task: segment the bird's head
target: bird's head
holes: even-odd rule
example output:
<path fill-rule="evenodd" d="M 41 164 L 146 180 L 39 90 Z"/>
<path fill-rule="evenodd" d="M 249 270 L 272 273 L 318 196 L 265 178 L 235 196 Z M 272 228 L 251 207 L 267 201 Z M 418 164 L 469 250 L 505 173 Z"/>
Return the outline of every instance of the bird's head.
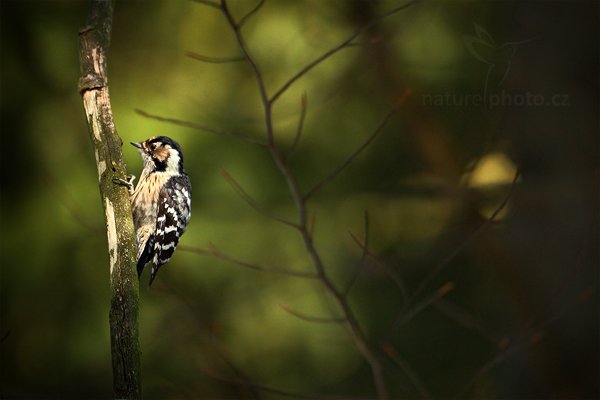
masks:
<path fill-rule="evenodd" d="M 143 142 L 137 143 L 132 141 L 131 144 L 139 150 L 144 161 L 146 168 L 151 168 L 153 172 L 163 172 L 169 175 L 176 175 L 183 172 L 183 156 L 180 145 L 176 142 L 168 137 L 164 136 L 152 137 Z"/>

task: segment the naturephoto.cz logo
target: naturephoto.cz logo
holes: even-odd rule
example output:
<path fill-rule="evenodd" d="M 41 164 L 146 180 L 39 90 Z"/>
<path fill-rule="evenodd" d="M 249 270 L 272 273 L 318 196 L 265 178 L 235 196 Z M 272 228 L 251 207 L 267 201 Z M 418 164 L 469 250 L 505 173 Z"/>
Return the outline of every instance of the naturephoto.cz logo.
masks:
<path fill-rule="evenodd" d="M 422 99 L 423 105 L 430 106 L 471 107 L 487 106 L 489 109 L 497 107 L 536 107 L 547 106 L 560 107 L 569 105 L 569 96 L 566 94 L 554 94 L 549 96 L 529 92 L 521 93 L 508 93 L 503 89 L 498 93 L 494 93 L 486 95 L 480 94 L 460 94 L 447 92 L 440 94 L 423 94 Z"/>
<path fill-rule="evenodd" d="M 513 93 L 506 91 L 502 86 L 510 73 L 513 60 L 521 46 L 525 46 L 538 38 L 532 38 L 518 41 L 506 42 L 499 44 L 494 39 L 485 29 L 478 24 L 474 24 L 475 35 L 463 35 L 462 39 L 465 47 L 472 57 L 485 65 L 485 70 L 482 93 L 454 93 L 448 92 L 422 95 L 422 104 L 428 106 L 473 107 L 484 106 L 489 109 L 497 107 L 545 107 L 549 106 L 556 107 L 569 106 L 569 96 L 565 94 L 555 94 L 547 95 L 528 91 Z"/>

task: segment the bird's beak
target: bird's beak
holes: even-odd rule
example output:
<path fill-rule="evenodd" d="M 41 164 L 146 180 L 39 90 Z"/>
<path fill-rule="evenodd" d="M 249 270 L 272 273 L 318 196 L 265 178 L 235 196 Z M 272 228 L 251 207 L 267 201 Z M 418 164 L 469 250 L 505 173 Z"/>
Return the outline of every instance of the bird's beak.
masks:
<path fill-rule="evenodd" d="M 130 144 L 139 149 L 142 149 L 142 145 L 141 143 L 131 142 L 130 143 Z"/>

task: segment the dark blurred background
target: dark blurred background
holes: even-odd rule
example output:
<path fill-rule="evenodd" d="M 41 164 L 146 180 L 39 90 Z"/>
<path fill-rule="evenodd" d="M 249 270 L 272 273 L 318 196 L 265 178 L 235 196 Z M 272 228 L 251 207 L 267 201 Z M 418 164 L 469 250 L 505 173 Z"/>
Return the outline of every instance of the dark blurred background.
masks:
<path fill-rule="evenodd" d="M 303 92 L 308 96 L 308 109 L 302 139 L 288 160 L 304 191 L 342 163 L 368 136 L 396 103 L 402 106 L 371 145 L 342 173 L 309 201 L 316 245 L 335 284 L 342 288 L 362 269 L 347 297 L 371 343 L 384 361 L 385 379 L 393 398 L 598 398 L 598 70 L 598 2 L 597 1 L 422 1 L 379 22 L 356 40 L 359 45 L 341 51 L 294 84 L 275 104 L 276 142 L 285 150 L 293 144 Z M 194 190 L 192 222 L 177 252 L 149 290 L 142 276 L 140 320 L 144 395 L 149 398 L 280 398 L 286 396 L 235 383 L 241 380 L 310 396 L 376 397 L 371 374 L 343 325 L 306 322 L 284 311 L 286 307 L 305 314 L 324 317 L 340 315 L 318 281 L 256 271 L 189 251 L 212 244 L 228 255 L 267 265 L 312 272 L 311 262 L 296 231 L 259 215 L 239 198 L 220 174 L 225 169 L 264 207 L 291 220 L 297 217 L 293 202 L 268 153 L 245 143 L 142 117 L 134 109 L 262 138 L 265 130 L 256 82 L 246 63 L 206 64 L 185 56 L 186 51 L 221 57 L 240 55 L 232 34 L 219 11 L 190 0 L 117 1 L 109 63 L 109 81 L 116 126 L 125 143 L 165 134 L 182 143 Z M 85 23 L 87 4 L 82 1 L 1 1 L 1 262 L 0 300 L 1 398 L 107 398 L 113 394 L 108 327 L 109 281 L 106 239 L 94 160 L 78 89 L 78 31 Z M 341 42 L 360 26 L 403 3 L 397 1 L 269 0 L 242 30 L 272 93 L 311 60 Z M 364 239 L 364 211 L 368 214 L 369 257 L 361 264 L 362 252 L 349 233 Z M 138 175 L 142 164 L 132 146 L 123 147 L 130 173 Z M 233 14 L 241 16 L 256 4 L 251 0 L 230 1 Z M 414 311 L 395 329 L 390 329 L 410 297 Z"/>

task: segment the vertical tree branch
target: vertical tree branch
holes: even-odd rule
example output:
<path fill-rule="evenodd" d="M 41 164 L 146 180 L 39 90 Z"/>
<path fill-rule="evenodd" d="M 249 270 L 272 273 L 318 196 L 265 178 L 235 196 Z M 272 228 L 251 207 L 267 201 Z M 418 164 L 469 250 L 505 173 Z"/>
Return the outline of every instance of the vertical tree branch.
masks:
<path fill-rule="evenodd" d="M 121 148 L 122 142 L 116 131 L 113 120 L 107 83 L 106 65 L 112 24 L 113 4 L 111 0 L 90 0 L 90 7 L 86 27 L 79 32 L 80 62 L 80 71 L 79 90 L 82 97 L 91 140 L 94 150 L 96 160 L 101 198 L 104 209 L 108 240 L 108 247 L 110 267 L 110 282 L 112 294 L 109 316 L 110 327 L 114 397 L 121 399 L 137 399 L 141 397 L 140 362 L 140 353 L 138 337 L 138 281 L 134 271 L 136 247 L 129 194 L 125 187 L 117 185 L 113 182 L 114 178 L 125 178 L 126 171 Z"/>
<path fill-rule="evenodd" d="M 344 297 L 343 293 L 337 289 L 333 282 L 326 272 L 325 267 L 314 243 L 308 227 L 306 199 L 303 195 L 299 185 L 285 158 L 281 153 L 276 143 L 272 117 L 272 109 L 274 101 L 287 90 L 290 85 L 303 74 L 317 65 L 337 51 L 337 49 L 325 55 L 311 64 L 305 71 L 298 74 L 279 90 L 273 97 L 269 98 L 263 75 L 256 61 L 249 51 L 242 34 L 240 24 L 236 22 L 228 7 L 227 0 L 221 0 L 221 9 L 234 33 L 240 49 L 254 73 L 258 87 L 263 108 L 268 148 L 273 162 L 282 175 L 287 185 L 298 212 L 298 218 L 297 227 L 303 240 L 305 248 L 311 259 L 316 271 L 317 276 L 340 310 L 345 324 L 358 350 L 370 367 L 379 400 L 388 398 L 387 388 L 383 378 L 383 368 L 377 355 L 370 345 L 352 309 Z M 359 35 L 357 34 L 349 39 L 348 43 Z"/>

